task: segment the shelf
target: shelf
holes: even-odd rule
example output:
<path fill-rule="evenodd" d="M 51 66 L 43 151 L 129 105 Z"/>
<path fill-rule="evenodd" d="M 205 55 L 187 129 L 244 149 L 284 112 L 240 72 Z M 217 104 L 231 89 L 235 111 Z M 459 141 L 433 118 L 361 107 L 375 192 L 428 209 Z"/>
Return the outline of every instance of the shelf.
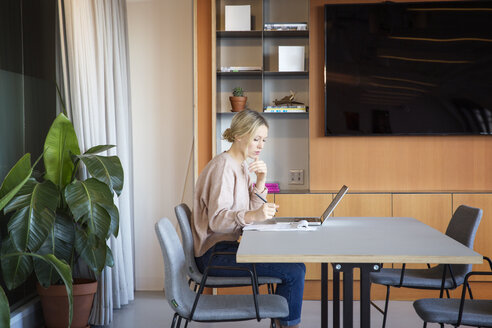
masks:
<path fill-rule="evenodd" d="M 270 38 L 283 37 L 287 38 L 288 37 L 306 37 L 306 39 L 309 35 L 309 31 L 307 30 L 267 30 L 269 31 L 264 31 L 264 37 Z"/>
<path fill-rule="evenodd" d="M 303 76 L 307 77 L 309 76 L 309 72 L 305 71 L 295 71 L 287 72 L 269 71 L 265 71 L 263 72 L 265 76 Z"/>
<path fill-rule="evenodd" d="M 263 115 L 270 116 L 308 116 L 309 113 L 307 112 L 296 112 L 292 113 L 282 112 L 259 112 Z M 217 112 L 216 114 L 219 116 L 223 115 L 227 116 L 228 115 L 232 115 L 236 113 L 234 112 Z"/>
<path fill-rule="evenodd" d="M 217 35 L 217 38 L 261 38 L 263 32 L 263 36 L 269 38 L 275 38 L 277 37 L 281 38 L 286 37 L 284 38 L 295 37 L 309 37 L 309 30 L 279 30 L 257 31 L 220 31 L 216 31 Z"/>
<path fill-rule="evenodd" d="M 216 31 L 218 39 L 219 38 L 232 38 L 230 37 L 239 38 L 261 38 L 262 34 L 262 30 L 256 31 L 224 31 L 220 30 L 222 31 Z"/>
<path fill-rule="evenodd" d="M 248 76 L 256 76 L 261 77 L 262 73 L 262 71 L 245 71 L 231 72 L 227 72 L 217 71 L 217 76 L 220 77 L 229 77 Z"/>

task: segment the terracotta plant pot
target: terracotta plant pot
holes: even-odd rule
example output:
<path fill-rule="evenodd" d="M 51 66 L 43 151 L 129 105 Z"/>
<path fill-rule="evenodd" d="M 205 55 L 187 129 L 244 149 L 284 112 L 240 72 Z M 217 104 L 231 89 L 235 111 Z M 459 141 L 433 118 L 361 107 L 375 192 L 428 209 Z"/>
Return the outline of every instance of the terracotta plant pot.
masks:
<path fill-rule="evenodd" d="M 45 289 L 37 282 L 37 290 L 40 297 L 45 321 L 46 328 L 64 328 L 68 327 L 69 310 L 68 309 L 68 300 L 65 285 L 53 285 Z M 71 328 L 89 328 L 88 321 L 95 294 L 97 290 L 97 281 L 86 279 L 75 279 L 73 286 L 73 316 Z"/>
<path fill-rule="evenodd" d="M 245 108 L 246 103 L 247 99 L 245 96 L 241 97 L 230 96 L 229 98 L 231 103 L 232 108 L 232 112 L 238 112 L 244 110 Z"/>

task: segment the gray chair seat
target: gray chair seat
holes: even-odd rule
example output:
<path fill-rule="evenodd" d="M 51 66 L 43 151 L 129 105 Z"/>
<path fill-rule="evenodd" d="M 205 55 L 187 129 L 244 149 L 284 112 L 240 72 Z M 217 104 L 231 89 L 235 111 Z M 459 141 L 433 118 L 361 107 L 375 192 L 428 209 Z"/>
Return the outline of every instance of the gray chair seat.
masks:
<path fill-rule="evenodd" d="M 415 301 L 413 305 L 418 315 L 426 322 L 435 322 L 451 324 L 456 324 L 458 319 L 458 314 L 460 303 L 460 299 L 449 299 L 429 298 Z M 463 315 L 461 324 L 473 326 L 490 326 L 492 323 L 492 300 L 465 300 Z"/>
<path fill-rule="evenodd" d="M 242 286 L 251 285 L 251 281 L 250 277 L 229 277 L 207 276 L 206 287 L 211 287 L 218 286 L 216 287 L 235 286 Z M 282 282 L 280 278 L 270 277 L 258 276 L 258 284 L 260 285 L 265 284 L 276 283 L 280 284 Z M 199 283 L 201 279 L 201 276 L 197 276 L 194 280 Z M 197 278 L 200 277 L 200 279 Z"/>
<path fill-rule="evenodd" d="M 406 269 L 404 274 L 403 287 L 418 288 L 441 289 L 443 266 L 439 265 L 428 269 Z M 388 286 L 397 286 L 400 284 L 401 274 L 401 269 L 382 268 L 380 272 L 371 273 L 370 277 L 372 283 L 375 283 Z M 453 281 L 449 276 L 449 270 L 447 273 L 447 277 L 444 288 L 447 289 L 451 289 L 455 288 Z M 459 275 L 454 275 L 457 287 L 463 283 L 464 277 L 462 270 Z"/>
<path fill-rule="evenodd" d="M 193 320 L 198 321 L 226 321 L 256 319 L 256 314 L 252 295 L 202 295 L 194 314 Z M 258 295 L 258 302 L 260 318 L 279 318 L 288 316 L 289 311 L 287 302 L 285 298 L 266 294 L 268 295 Z"/>

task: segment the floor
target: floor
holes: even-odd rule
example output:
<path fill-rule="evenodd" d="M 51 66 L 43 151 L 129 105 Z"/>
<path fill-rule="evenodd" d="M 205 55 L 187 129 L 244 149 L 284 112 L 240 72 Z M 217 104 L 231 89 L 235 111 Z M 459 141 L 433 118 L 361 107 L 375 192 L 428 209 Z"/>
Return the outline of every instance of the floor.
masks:
<path fill-rule="evenodd" d="M 135 292 L 135 301 L 119 310 L 115 310 L 112 324 L 105 327 L 124 328 L 139 328 L 170 327 L 173 315 L 174 314 L 166 300 L 163 292 Z M 390 313 L 388 318 L 387 327 L 408 328 L 422 327 L 422 322 L 413 309 L 412 302 L 392 301 L 390 304 Z M 301 328 L 320 327 L 320 301 L 304 301 L 303 306 Z M 222 323 L 191 323 L 187 327 L 208 328 L 220 328 L 269 327 L 269 320 L 264 320 L 258 322 L 253 320 L 249 321 Z M 371 306 L 371 327 L 381 327 L 382 319 L 382 315 Z M 359 327 L 359 321 L 356 319 L 359 312 L 358 301 L 354 306 L 354 327 Z M 439 325 L 428 324 L 428 328 L 439 327 Z M 328 316 L 331 322 L 331 309 Z"/>

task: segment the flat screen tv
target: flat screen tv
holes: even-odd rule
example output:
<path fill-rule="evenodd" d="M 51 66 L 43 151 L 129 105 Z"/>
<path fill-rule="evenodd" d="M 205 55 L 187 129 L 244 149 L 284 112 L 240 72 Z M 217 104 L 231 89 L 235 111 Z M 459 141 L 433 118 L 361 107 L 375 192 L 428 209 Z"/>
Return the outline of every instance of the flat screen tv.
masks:
<path fill-rule="evenodd" d="M 419 2 L 407 3 L 389 2 L 365 4 L 341 4 L 325 5 L 325 136 L 414 135 L 492 135 L 492 1 L 452 1 L 446 2 Z"/>

